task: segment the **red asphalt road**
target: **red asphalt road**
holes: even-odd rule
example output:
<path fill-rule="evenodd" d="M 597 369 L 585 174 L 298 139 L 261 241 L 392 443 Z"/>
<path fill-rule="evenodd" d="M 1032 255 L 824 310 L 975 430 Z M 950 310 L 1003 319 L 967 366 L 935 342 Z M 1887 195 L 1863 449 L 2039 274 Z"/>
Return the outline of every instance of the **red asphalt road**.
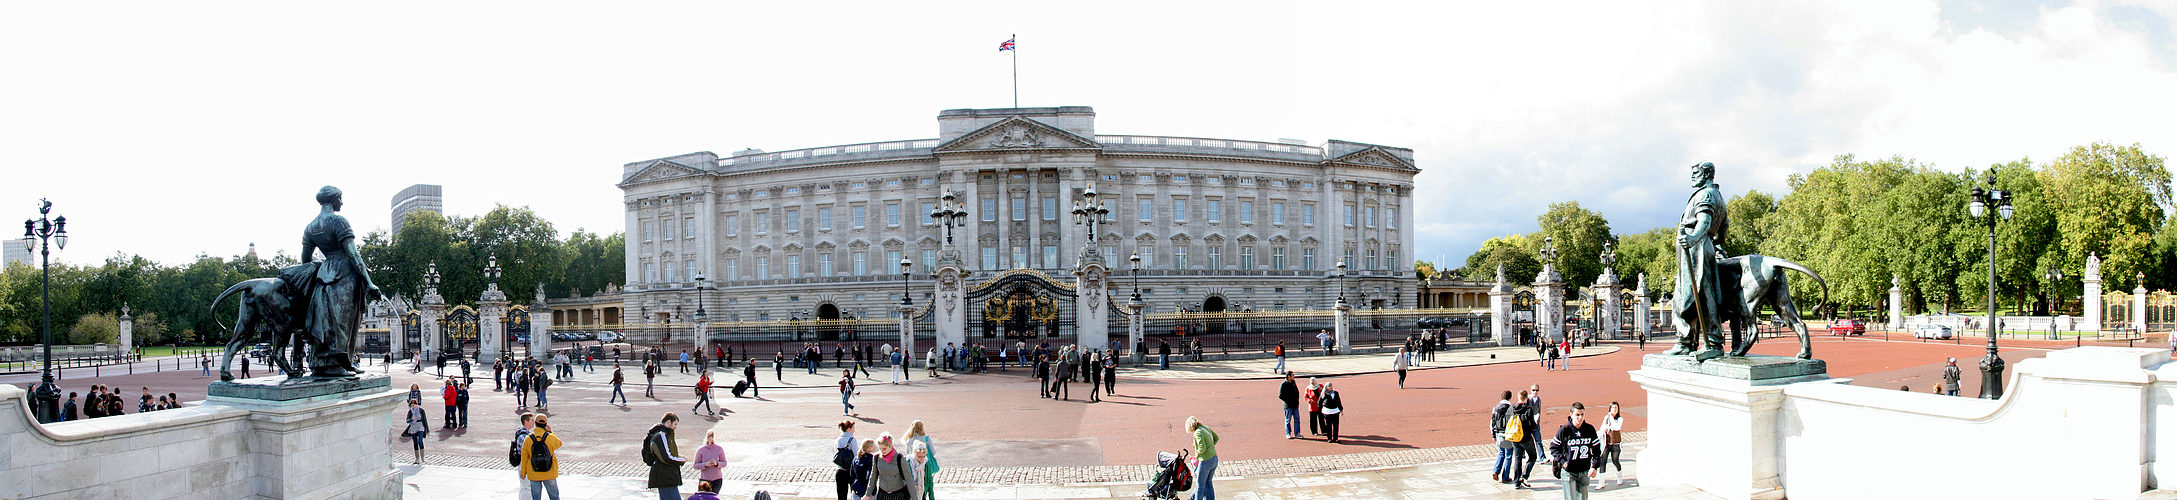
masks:
<path fill-rule="evenodd" d="M 1197 416 L 1221 434 L 1220 455 L 1238 459 L 1297 457 L 1488 443 L 1487 414 L 1502 391 L 1541 385 L 1547 422 L 1561 419 L 1571 401 L 1584 402 L 1597 417 L 1610 400 L 1624 404 L 1628 430 L 1645 430 L 1645 395 L 1625 372 L 1638 368 L 1641 354 L 1661 352 L 1668 345 L 1651 342 L 1643 352 L 1624 342 L 1617 353 L 1573 359 L 1570 371 L 1545 371 L 1528 362 L 1411 371 L 1406 389 L 1399 389 L 1392 373 L 1325 378 L 1340 391 L 1347 405 L 1342 444 L 1284 439 L 1277 381 L 1120 379 L 1118 396 L 1086 404 L 1086 384 L 1074 384 L 1072 402 L 1038 398 L 1023 369 L 955 377 L 896 386 L 865 380 L 856 402 L 861 419 L 858 435 L 869 439 L 885 431 L 903 435 L 910 421 L 925 420 L 947 463 L 969 466 L 1151 464 L 1156 451 L 1187 447 L 1190 438 L 1180 430 L 1186 417 Z M 684 448 L 700 443 L 704 428 L 714 426 L 734 465 L 821 465 L 827 462 L 840 407 L 834 385 L 766 389 L 767 400 L 735 399 L 718 392 L 726 417 L 693 419 L 680 432 Z M 667 410 L 686 416 L 691 399 L 684 387 L 659 387 L 657 400 L 642 397 L 640 384 L 627 386 L 634 403 L 626 408 L 602 404 L 609 389 L 599 382 L 610 375 L 602 369 L 552 389 L 554 427 L 569 441 L 569 460 L 635 461 L 641 432 Z M 1905 384 L 1927 393 L 1937 381 L 1945 357 L 1957 357 L 1964 371 L 1963 394 L 1977 394 L 1980 377 L 1975 364 L 1986 348 L 1968 339 L 1953 343 L 1816 336 L 1815 356 L 1828 361 L 1831 377 L 1852 378 L 1855 385 L 1892 388 Z M 428 443 L 431 452 L 496 457 L 514 426 L 512 396 L 490 391 L 485 378 L 472 400 L 472 428 L 464 432 L 434 432 Z M 206 382 L 192 371 L 101 378 L 95 381 L 135 389 L 149 384 L 156 393 L 178 392 L 187 400 L 201 400 Z M 2005 340 L 2003 351 L 2010 366 L 2048 352 L 2040 346 L 2068 348 L 2071 344 Z M 1753 350 L 1758 354 L 1787 355 L 1797 351 L 1790 339 L 1766 339 Z M 396 372 L 395 387 L 418 383 L 435 390 L 431 377 Z M 63 390 L 82 392 L 93 380 L 72 377 Z M 426 410 L 437 420 L 436 394 L 427 394 Z"/>

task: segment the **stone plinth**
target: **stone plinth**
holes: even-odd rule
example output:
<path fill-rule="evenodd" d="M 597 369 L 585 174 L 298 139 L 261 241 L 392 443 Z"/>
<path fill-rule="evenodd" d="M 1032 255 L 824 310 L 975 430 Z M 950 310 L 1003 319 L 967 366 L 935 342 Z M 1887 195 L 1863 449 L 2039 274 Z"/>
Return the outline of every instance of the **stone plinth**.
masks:
<path fill-rule="evenodd" d="M 1825 364 L 1820 361 L 1768 356 L 1720 358 L 1697 364 L 1690 357 L 1653 354 L 1643 357 L 1643 367 L 1629 375 L 1648 392 L 1649 448 L 1639 455 L 1644 484 L 1687 484 L 1727 499 L 1784 497 L 1778 434 L 1786 385 L 1794 383 L 1820 383 L 1827 380 Z"/>
<path fill-rule="evenodd" d="M 1108 312 L 1110 308 L 1108 292 L 1108 271 L 1102 263 L 1102 259 L 1092 247 L 1083 250 L 1080 263 L 1073 272 L 1076 277 L 1076 305 L 1077 344 L 1089 349 L 1103 349 L 1109 346 Z"/>
<path fill-rule="evenodd" d="M 964 345 L 966 341 L 966 314 L 967 306 L 964 299 L 964 281 L 967 275 L 954 250 L 946 250 L 947 254 L 939 260 L 934 282 L 936 307 L 934 311 L 935 342 L 940 345 L 947 343 L 960 343 Z"/>
<path fill-rule="evenodd" d="M 1334 305 L 1334 329 L 1335 349 L 1338 354 L 1351 354 L 1352 350 L 1350 342 L 1350 305 L 1342 299 Z"/>
<path fill-rule="evenodd" d="M 227 391 L 183 408 L 42 425 L 28 421 L 24 390 L 11 385 L 0 385 L 0 479 L 0 498 L 286 498 L 329 499 L 401 497 L 401 475 L 391 467 L 389 454 L 400 419 L 404 393 L 390 389 L 387 378 L 379 374 L 355 380 L 286 382 L 282 377 L 215 383 L 212 391 Z M 267 399 L 235 397 L 245 391 Z"/>

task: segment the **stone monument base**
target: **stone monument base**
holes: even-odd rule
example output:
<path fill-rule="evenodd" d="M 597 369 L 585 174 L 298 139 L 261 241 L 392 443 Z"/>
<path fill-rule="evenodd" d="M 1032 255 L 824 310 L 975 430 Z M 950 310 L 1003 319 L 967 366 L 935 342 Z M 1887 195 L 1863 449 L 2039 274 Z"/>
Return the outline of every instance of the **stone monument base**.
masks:
<path fill-rule="evenodd" d="M 251 426 L 242 438 L 248 441 L 246 459 L 253 463 L 256 478 L 255 493 L 260 498 L 398 498 L 401 494 L 401 475 L 391 467 L 389 434 L 401 415 L 406 393 L 392 389 L 388 375 L 364 374 L 352 379 L 287 378 L 283 375 L 214 382 L 208 389 L 207 405 L 223 405 L 249 409 Z"/>
<path fill-rule="evenodd" d="M 1644 356 L 1642 369 L 1629 373 L 1648 393 L 1649 447 L 1639 455 L 1643 484 L 1687 484 L 1727 499 L 1784 499 L 1777 433 L 1786 384 L 1844 381 L 1828 379 L 1823 361 L 1771 356 L 1725 357 L 1697 363 L 1689 356 L 1651 354 Z"/>

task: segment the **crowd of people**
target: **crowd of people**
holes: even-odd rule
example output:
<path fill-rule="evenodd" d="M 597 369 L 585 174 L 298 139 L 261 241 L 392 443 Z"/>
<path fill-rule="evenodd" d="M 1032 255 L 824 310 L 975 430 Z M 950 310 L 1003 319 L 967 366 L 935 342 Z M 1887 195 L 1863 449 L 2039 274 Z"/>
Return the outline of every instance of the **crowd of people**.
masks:
<path fill-rule="evenodd" d="M 1599 429 L 1587 422 L 1585 404 L 1578 402 L 1571 403 L 1566 419 L 1545 439 L 1539 416 L 1544 408 L 1539 385 L 1532 385 L 1514 397 L 1512 391 L 1504 391 L 1500 400 L 1492 409 L 1490 416 L 1490 431 L 1499 448 L 1492 470 L 1491 480 L 1513 485 L 1517 489 L 1527 489 L 1537 463 L 1549 463 L 1554 477 L 1563 479 L 1566 499 L 1585 498 L 1589 489 L 1605 489 L 1606 483 L 1590 484 L 1590 480 L 1616 467 L 1615 485 L 1626 485 L 1621 457 L 1623 417 L 1619 403 L 1611 402 Z"/>
<path fill-rule="evenodd" d="M 93 384 L 87 395 L 80 395 L 76 392 L 69 392 L 61 405 L 61 421 L 69 421 L 122 415 L 127 413 L 121 389 L 100 384 Z M 137 398 L 136 412 L 141 413 L 179 408 L 183 406 L 176 394 L 171 392 L 164 395 L 155 395 L 146 387 L 141 387 L 141 396 Z"/>

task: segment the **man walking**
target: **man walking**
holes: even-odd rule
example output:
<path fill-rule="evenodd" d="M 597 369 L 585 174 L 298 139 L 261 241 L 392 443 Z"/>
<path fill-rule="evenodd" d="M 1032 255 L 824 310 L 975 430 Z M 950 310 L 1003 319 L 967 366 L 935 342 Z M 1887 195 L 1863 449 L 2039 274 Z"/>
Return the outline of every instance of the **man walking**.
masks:
<path fill-rule="evenodd" d="M 560 498 L 556 480 L 559 470 L 556 452 L 563 444 L 561 439 L 551 430 L 547 416 L 539 414 L 534 416 L 535 427 L 524 441 L 524 445 L 521 451 L 521 468 L 527 481 L 530 498 L 537 499 L 541 495 L 548 494 L 549 498 L 556 500 Z M 541 371 L 536 375 L 543 376 Z"/>
<path fill-rule="evenodd" d="M 1942 372 L 1943 388 L 1944 394 L 1950 396 L 1957 396 L 1960 390 L 1960 369 L 1957 365 L 1954 357 L 1947 359 L 1947 363 Z"/>
<path fill-rule="evenodd" d="M 756 374 L 756 370 L 753 363 L 749 363 L 743 367 L 744 378 L 749 386 L 755 397 L 760 399 L 760 386 L 758 382 L 755 378 Z"/>
<path fill-rule="evenodd" d="M 1502 443 L 1510 440 L 1507 434 L 1507 423 L 1516 418 L 1513 408 L 1511 391 L 1506 390 L 1491 411 L 1490 430 L 1493 440 Z M 1514 468 L 1514 461 L 1517 457 L 1513 447 L 1499 446 L 1492 471 L 1491 479 L 1500 483 L 1510 483 L 1515 481 Z"/>
<path fill-rule="evenodd" d="M 1287 373 L 1286 368 L 1286 357 L 1284 341 L 1280 339 L 1274 349 L 1274 353 L 1277 361 L 1273 373 Z"/>
<path fill-rule="evenodd" d="M 1565 500 L 1579 500 L 1588 498 L 1589 482 L 1596 475 L 1594 462 L 1601 456 L 1601 443 L 1593 426 L 1584 421 L 1584 406 L 1578 402 L 1571 404 L 1571 414 L 1567 422 L 1559 427 L 1555 435 L 1557 461 L 1565 480 L 1563 490 Z"/>
<path fill-rule="evenodd" d="M 513 388 L 517 401 L 517 410 L 527 409 L 526 400 L 527 402 L 528 385 L 530 381 L 527 370 L 516 368 L 511 368 L 508 377 L 510 380 L 509 386 Z"/>
<path fill-rule="evenodd" d="M 1287 372 L 1279 390 L 1279 399 L 1283 404 L 1284 426 L 1285 439 L 1299 439 L 1298 405 L 1300 401 L 1300 390 L 1292 374 Z"/>
<path fill-rule="evenodd" d="M 494 384 L 493 388 L 495 392 L 504 391 L 504 385 L 505 363 L 503 359 L 494 360 L 493 369 L 493 380 Z"/>
<path fill-rule="evenodd" d="M 622 386 L 624 382 L 624 374 L 620 363 L 616 362 L 613 365 L 611 381 L 612 393 L 608 400 L 609 405 L 615 400 L 619 401 L 620 405 L 625 406 L 627 401 L 622 390 Z"/>
<path fill-rule="evenodd" d="M 1103 358 L 1103 368 L 1104 372 L 1103 379 L 1105 390 L 1107 395 L 1115 395 L 1115 387 L 1117 355 L 1111 352 L 1106 352 Z"/>
<path fill-rule="evenodd" d="M 1159 339 L 1159 358 L 1160 370 L 1168 370 L 1169 366 L 1169 361 L 1171 350 L 1169 343 L 1167 339 Z"/>
<path fill-rule="evenodd" d="M 1333 340 L 1327 329 L 1319 330 L 1317 338 L 1323 347 L 1325 356 L 1331 355 L 1333 351 Z"/>

